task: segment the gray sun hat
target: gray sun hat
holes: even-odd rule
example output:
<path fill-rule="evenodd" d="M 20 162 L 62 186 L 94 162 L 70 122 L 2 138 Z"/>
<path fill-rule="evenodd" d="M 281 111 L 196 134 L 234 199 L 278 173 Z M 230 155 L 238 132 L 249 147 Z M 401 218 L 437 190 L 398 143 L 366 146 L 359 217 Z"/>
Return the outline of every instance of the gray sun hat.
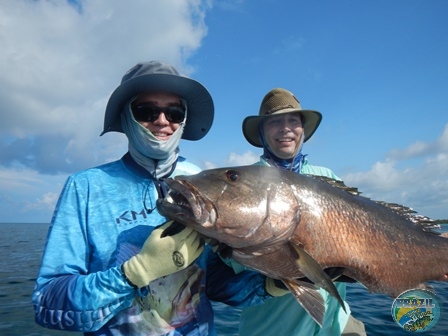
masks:
<path fill-rule="evenodd" d="M 169 92 L 177 95 L 187 102 L 187 119 L 182 138 L 188 140 L 198 140 L 204 137 L 208 132 L 212 125 L 214 117 L 214 104 L 211 96 L 207 89 L 197 81 L 182 75 L 171 65 L 158 61 L 151 61 L 139 63 L 129 70 L 123 77 L 121 83 L 115 90 L 110 97 L 106 108 L 104 122 L 104 128 L 101 135 L 111 131 L 123 132 L 119 115 L 123 111 L 123 106 L 133 97 L 142 92 L 157 91 Z"/>
<path fill-rule="evenodd" d="M 261 123 L 272 115 L 300 112 L 305 135 L 304 143 L 314 134 L 322 119 L 322 116 L 320 112 L 312 110 L 306 110 L 302 109 L 298 100 L 290 91 L 280 88 L 275 88 L 266 94 L 262 101 L 258 116 L 249 116 L 244 119 L 242 125 L 243 134 L 248 142 L 252 145 L 258 147 L 263 147 L 259 138 L 259 128 Z"/>

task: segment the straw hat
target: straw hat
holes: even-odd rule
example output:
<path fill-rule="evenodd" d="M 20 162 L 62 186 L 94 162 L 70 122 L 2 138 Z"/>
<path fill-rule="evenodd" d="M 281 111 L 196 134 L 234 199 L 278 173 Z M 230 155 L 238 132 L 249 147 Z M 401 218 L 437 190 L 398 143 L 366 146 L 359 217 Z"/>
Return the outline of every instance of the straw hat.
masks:
<path fill-rule="evenodd" d="M 298 100 L 291 92 L 281 88 L 275 88 L 266 94 L 262 101 L 258 116 L 249 116 L 244 119 L 242 126 L 243 133 L 247 141 L 254 146 L 259 147 L 263 147 L 259 139 L 259 125 L 266 119 L 273 115 L 298 112 L 301 114 L 305 137 L 304 141 L 306 142 L 314 133 L 321 122 L 322 116 L 320 112 L 312 110 L 306 110 L 302 109 Z"/>
<path fill-rule="evenodd" d="M 119 116 L 125 104 L 133 97 L 139 93 L 151 91 L 164 91 L 176 94 L 187 102 L 187 119 L 182 138 L 188 140 L 199 140 L 207 134 L 212 125 L 214 117 L 214 105 L 210 94 L 206 88 L 198 82 L 185 76 L 180 75 L 178 71 L 171 65 L 157 61 L 152 61 L 137 64 L 124 75 L 120 84 L 111 95 L 106 108 L 103 131 L 101 135 L 111 131 L 123 132 Z"/>

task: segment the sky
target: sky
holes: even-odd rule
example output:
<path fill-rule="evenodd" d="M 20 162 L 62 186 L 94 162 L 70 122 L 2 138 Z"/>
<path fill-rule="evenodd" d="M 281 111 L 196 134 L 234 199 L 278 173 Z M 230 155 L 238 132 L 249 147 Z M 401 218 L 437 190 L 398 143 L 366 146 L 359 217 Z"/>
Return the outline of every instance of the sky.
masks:
<path fill-rule="evenodd" d="M 199 81 L 209 90 L 214 100 L 215 112 L 214 125 L 201 141 L 181 141 L 181 154 L 203 169 L 251 164 L 258 160 L 261 150 L 246 143 L 241 130 L 242 120 L 249 115 L 257 115 L 264 95 L 276 86 L 291 90 L 301 102 L 302 108 L 320 111 L 324 118 L 319 128 L 303 149 L 311 164 L 329 167 L 348 185 L 356 187 L 366 196 L 376 200 L 400 203 L 434 219 L 448 218 L 448 1 L 444 0 L 205 0 L 70 0 L 0 0 L 0 222 L 30 222 L 49 223 L 60 192 L 68 176 L 78 171 L 118 159 L 127 151 L 127 138 L 121 133 L 109 133 L 101 137 L 105 105 L 126 71 L 140 61 L 161 60 L 175 65 L 182 73 Z"/>

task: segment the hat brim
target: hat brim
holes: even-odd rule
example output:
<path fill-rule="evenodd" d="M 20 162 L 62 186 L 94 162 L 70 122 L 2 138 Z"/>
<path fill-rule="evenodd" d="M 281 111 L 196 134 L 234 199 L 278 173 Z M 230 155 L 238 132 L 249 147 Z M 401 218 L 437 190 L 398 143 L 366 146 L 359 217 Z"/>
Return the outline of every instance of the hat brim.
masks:
<path fill-rule="evenodd" d="M 190 78 L 168 74 L 147 74 L 132 78 L 118 86 L 111 95 L 106 108 L 103 131 L 101 135 L 111 131 L 123 132 L 119 115 L 123 108 L 124 104 L 136 95 L 142 92 L 157 91 L 162 91 L 174 93 L 187 102 L 187 119 L 182 138 L 188 140 L 198 140 L 204 137 L 208 132 L 212 125 L 214 117 L 214 106 L 212 98 L 207 89 L 200 83 Z"/>
<path fill-rule="evenodd" d="M 310 139 L 318 127 L 322 119 L 322 116 L 320 112 L 312 110 L 292 109 L 284 109 L 284 110 L 276 112 L 273 114 L 261 116 L 249 116 L 244 119 L 242 124 L 242 128 L 243 134 L 248 142 L 252 145 L 256 147 L 262 147 L 259 137 L 259 125 L 265 120 L 270 117 L 275 116 L 282 114 L 289 113 L 300 113 L 302 116 L 302 122 L 305 134 L 304 142 Z"/>

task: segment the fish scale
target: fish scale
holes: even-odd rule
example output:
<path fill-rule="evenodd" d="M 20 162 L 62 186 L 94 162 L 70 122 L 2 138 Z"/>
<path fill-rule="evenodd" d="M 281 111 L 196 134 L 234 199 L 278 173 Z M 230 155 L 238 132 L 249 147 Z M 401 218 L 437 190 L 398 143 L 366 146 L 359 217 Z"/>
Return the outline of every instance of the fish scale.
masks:
<path fill-rule="evenodd" d="M 350 195 L 339 189 L 330 189 L 325 193 L 326 186 L 321 184 L 319 196 L 322 200 L 321 209 L 324 209 L 323 220 L 309 219 L 307 224 L 302 226 L 302 220 L 292 240 L 303 244 L 305 250 L 323 266 L 338 266 L 347 268 L 346 274 L 361 282 L 370 290 L 396 296 L 408 289 L 415 287 L 428 280 L 436 280 L 444 276 L 447 271 L 447 258 L 441 251 L 447 251 L 447 240 L 433 233 L 423 231 L 420 227 L 408 219 L 382 205 L 361 196 Z M 329 248 L 325 254 L 316 242 L 316 238 L 323 240 Z M 348 242 L 340 241 L 335 237 L 347 237 Z M 333 209 L 346 209 L 343 213 L 330 210 Z M 337 206 L 329 206 L 330 202 L 338 202 Z M 425 259 L 424 263 L 418 262 Z M 342 247 L 345 242 L 346 246 Z"/>

